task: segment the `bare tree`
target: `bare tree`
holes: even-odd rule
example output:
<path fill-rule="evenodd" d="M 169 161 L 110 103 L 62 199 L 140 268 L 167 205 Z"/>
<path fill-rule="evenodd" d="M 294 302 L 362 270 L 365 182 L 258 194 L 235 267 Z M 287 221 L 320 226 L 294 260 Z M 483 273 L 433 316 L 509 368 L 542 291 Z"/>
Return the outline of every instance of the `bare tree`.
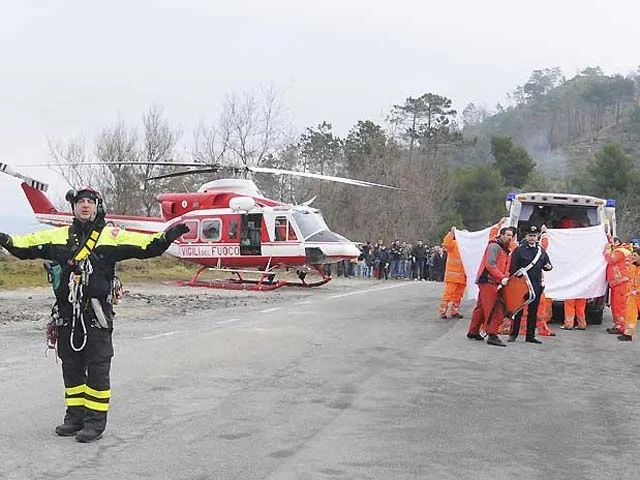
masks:
<path fill-rule="evenodd" d="M 138 161 L 140 157 L 140 152 L 137 146 L 137 134 L 135 129 L 128 129 L 122 121 L 118 121 L 114 126 L 105 128 L 98 134 L 95 143 L 95 155 L 98 161 L 103 163 L 100 168 L 106 187 L 101 190 L 110 212 L 118 214 L 136 214 L 141 212 L 141 178 L 136 172 L 136 167 L 129 163 Z"/>
<path fill-rule="evenodd" d="M 282 97 L 274 87 L 262 88 L 259 95 L 247 92 L 239 94 L 234 93 L 227 96 L 223 106 L 223 113 L 221 117 L 221 130 L 229 132 L 229 150 L 234 154 L 235 160 L 244 165 L 261 165 L 268 154 L 274 155 L 285 146 L 286 134 L 285 123 L 283 117 L 283 106 Z"/>
<path fill-rule="evenodd" d="M 169 162 L 174 161 L 175 147 L 180 137 L 180 133 L 172 129 L 163 117 L 163 108 L 155 104 L 148 109 L 142 118 L 144 133 L 144 143 L 139 157 L 141 161 L 146 163 L 135 168 L 137 177 L 141 178 L 141 190 L 140 195 L 143 213 L 148 216 L 158 208 L 156 198 L 161 191 L 171 187 L 171 180 L 145 181 L 152 176 L 168 172 L 172 167 L 158 165 L 159 162 Z"/>
<path fill-rule="evenodd" d="M 66 141 L 55 141 L 49 138 L 47 141 L 52 161 L 48 162 L 50 166 L 60 173 L 60 174 L 70 186 L 75 187 L 90 185 L 100 186 L 99 177 L 96 170 L 85 164 L 87 160 L 87 150 L 85 140 L 81 138 L 73 139 Z"/>
<path fill-rule="evenodd" d="M 209 125 L 203 120 L 200 123 L 194 133 L 194 147 L 191 153 L 194 160 L 204 164 L 215 165 L 221 164 L 225 161 L 225 157 L 230 147 L 230 140 L 231 134 L 228 123 L 223 121 L 222 118 L 216 123 Z"/>

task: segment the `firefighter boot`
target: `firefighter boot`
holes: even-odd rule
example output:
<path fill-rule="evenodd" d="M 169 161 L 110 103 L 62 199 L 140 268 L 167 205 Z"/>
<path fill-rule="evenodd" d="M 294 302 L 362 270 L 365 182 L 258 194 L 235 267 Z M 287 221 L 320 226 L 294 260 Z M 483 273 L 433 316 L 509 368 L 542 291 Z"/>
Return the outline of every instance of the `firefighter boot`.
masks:
<path fill-rule="evenodd" d="M 55 427 L 55 433 L 59 436 L 73 436 L 78 432 L 83 429 L 82 424 L 64 423 Z"/>
<path fill-rule="evenodd" d="M 59 425 L 55 428 L 55 433 L 60 436 L 72 436 L 74 435 L 83 428 L 84 407 L 69 407 L 66 412 L 63 424 Z"/>
<path fill-rule="evenodd" d="M 83 443 L 89 443 L 93 442 L 102 438 L 102 431 L 97 430 L 91 426 L 85 426 L 82 430 L 78 431 L 75 437 L 78 442 Z"/>
<path fill-rule="evenodd" d="M 96 411 L 91 409 L 86 409 L 83 429 L 76 434 L 76 441 L 83 443 L 90 443 L 102 438 L 102 434 L 106 427 L 107 419 L 107 412 Z"/>

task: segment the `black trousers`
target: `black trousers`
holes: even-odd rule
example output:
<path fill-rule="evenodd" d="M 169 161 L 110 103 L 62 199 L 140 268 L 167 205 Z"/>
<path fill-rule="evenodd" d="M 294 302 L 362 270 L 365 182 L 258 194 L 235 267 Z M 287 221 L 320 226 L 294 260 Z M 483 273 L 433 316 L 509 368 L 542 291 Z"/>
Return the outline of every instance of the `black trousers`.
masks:
<path fill-rule="evenodd" d="M 537 320 L 537 313 L 541 295 L 543 291 L 542 288 L 538 290 L 534 287 L 536 294 L 536 299 L 526 306 L 527 311 L 526 340 L 535 338 L 535 332 Z M 515 315 L 514 320 L 512 323 L 511 332 L 511 336 L 516 336 L 517 338 L 519 332 L 524 309 Z"/>
<path fill-rule="evenodd" d="M 64 422 L 95 429 L 99 432 L 104 431 L 107 421 L 107 413 L 111 396 L 110 383 L 110 375 L 111 359 L 114 353 L 112 339 L 112 328 L 106 329 L 87 326 L 86 344 L 82 350 L 76 353 L 71 345 L 71 326 L 60 326 L 58 333 L 58 355 L 62 362 L 62 372 L 65 389 L 65 396 L 66 410 Z M 77 325 L 74 334 L 73 342 L 76 349 L 82 345 L 84 336 L 81 325 Z"/>

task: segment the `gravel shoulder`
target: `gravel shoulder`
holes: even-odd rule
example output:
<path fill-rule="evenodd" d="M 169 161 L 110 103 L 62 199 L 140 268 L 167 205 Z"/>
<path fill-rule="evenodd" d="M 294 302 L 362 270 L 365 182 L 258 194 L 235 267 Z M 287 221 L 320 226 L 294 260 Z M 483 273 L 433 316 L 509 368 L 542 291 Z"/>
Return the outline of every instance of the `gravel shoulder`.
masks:
<path fill-rule="evenodd" d="M 125 285 L 125 296 L 121 303 L 116 306 L 116 321 L 146 321 L 161 317 L 172 317 L 210 310 L 216 310 L 234 307 L 256 307 L 300 300 L 318 295 L 329 295 L 361 288 L 375 287 L 379 285 L 376 280 L 337 278 L 322 287 L 308 289 L 295 287 L 286 287 L 268 292 L 241 291 L 177 286 L 169 282 L 132 283 Z M 7 334 L 13 333 L 42 332 L 48 320 L 54 297 L 50 287 L 39 287 L 0 291 L 0 332 Z"/>

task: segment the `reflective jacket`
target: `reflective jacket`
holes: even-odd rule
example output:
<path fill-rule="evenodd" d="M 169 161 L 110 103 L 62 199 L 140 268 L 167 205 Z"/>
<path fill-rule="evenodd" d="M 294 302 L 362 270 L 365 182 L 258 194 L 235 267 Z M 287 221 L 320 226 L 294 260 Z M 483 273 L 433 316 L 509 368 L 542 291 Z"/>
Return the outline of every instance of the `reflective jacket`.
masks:
<path fill-rule="evenodd" d="M 101 229 L 97 229 L 100 233 L 97 241 L 88 257 L 92 270 L 87 285 L 83 287 L 83 310 L 90 310 L 89 302 L 92 297 L 99 300 L 106 315 L 111 319 L 112 313 L 111 302 L 112 284 L 115 274 L 115 264 L 119 261 L 132 258 L 144 259 L 161 255 L 170 245 L 162 232 L 155 234 L 145 234 L 127 231 L 118 228 L 105 226 Z M 69 300 L 69 287 L 70 275 L 74 269 L 73 260 L 77 252 L 93 231 L 93 224 L 74 220 L 73 225 L 44 230 L 25 235 L 12 236 L 12 245 L 6 247 L 11 254 L 20 259 L 42 259 L 49 260 L 61 266 L 61 276 L 59 285 L 55 292 L 60 318 L 69 319 L 72 314 L 72 306 Z"/>
<path fill-rule="evenodd" d="M 635 264 L 636 263 L 631 263 L 629 272 L 630 276 L 631 287 L 630 294 L 635 297 L 640 296 L 640 266 Z"/>
<path fill-rule="evenodd" d="M 629 281 L 630 277 L 629 272 L 629 268 L 631 261 L 631 255 L 628 249 L 620 246 L 615 248 L 611 251 L 604 254 L 606 262 L 607 262 L 606 275 L 607 280 L 610 286 L 615 286 Z"/>
<path fill-rule="evenodd" d="M 449 232 L 445 236 L 442 244 L 447 252 L 447 256 L 444 281 L 452 283 L 466 284 L 466 277 L 456 240 L 453 233 Z"/>

